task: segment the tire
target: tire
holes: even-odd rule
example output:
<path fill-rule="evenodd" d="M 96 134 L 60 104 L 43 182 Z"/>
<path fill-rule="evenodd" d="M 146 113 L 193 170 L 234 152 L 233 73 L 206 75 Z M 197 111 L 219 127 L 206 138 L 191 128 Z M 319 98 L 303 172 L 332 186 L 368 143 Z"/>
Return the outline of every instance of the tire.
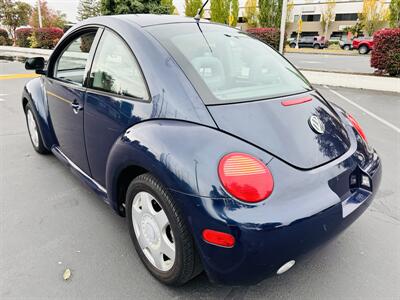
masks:
<path fill-rule="evenodd" d="M 344 45 L 343 50 L 348 51 L 350 50 L 350 46 L 348 45 Z"/>
<path fill-rule="evenodd" d="M 39 128 L 37 120 L 35 115 L 32 109 L 30 104 L 28 103 L 25 107 L 25 116 L 28 129 L 29 136 L 34 150 L 40 154 L 48 154 L 49 152 L 45 147 L 43 141 Z"/>
<path fill-rule="evenodd" d="M 316 49 L 321 49 L 320 45 L 318 44 L 314 44 L 313 48 Z"/>
<path fill-rule="evenodd" d="M 202 269 L 199 257 L 195 248 L 194 241 L 182 215 L 168 191 L 159 180 L 149 173 L 136 177 L 130 184 L 127 190 L 126 197 L 126 214 L 130 235 L 136 250 L 144 265 L 153 276 L 164 284 L 176 286 L 180 286 L 201 273 Z M 161 215 L 164 213 L 167 219 Z M 170 251 L 174 248 L 174 252 Z M 161 249 L 169 249 L 166 251 Z"/>
<path fill-rule="evenodd" d="M 363 45 L 361 46 L 360 46 L 358 50 L 359 54 L 365 55 L 363 54 L 368 54 L 369 50 L 369 48 L 367 46 Z"/>
<path fill-rule="evenodd" d="M 296 46 L 296 44 L 295 43 L 291 43 L 289 44 L 290 48 L 295 48 Z"/>

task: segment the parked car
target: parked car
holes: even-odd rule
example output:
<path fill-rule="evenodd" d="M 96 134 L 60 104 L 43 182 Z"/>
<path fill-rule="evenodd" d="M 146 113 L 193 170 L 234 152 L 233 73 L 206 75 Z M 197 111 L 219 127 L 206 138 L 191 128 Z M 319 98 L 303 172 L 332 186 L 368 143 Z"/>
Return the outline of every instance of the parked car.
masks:
<path fill-rule="evenodd" d="M 352 50 L 353 46 L 352 45 L 352 39 L 350 39 L 346 36 L 343 36 L 339 41 L 339 45 L 341 49 L 348 51 L 348 50 Z"/>
<path fill-rule="evenodd" d="M 352 42 L 352 48 L 358 50 L 359 53 L 362 54 L 368 54 L 373 48 L 374 43 L 372 37 L 357 37 L 359 38 L 354 38 Z"/>
<path fill-rule="evenodd" d="M 119 215 L 125 217 L 134 246 L 144 265 L 153 276 L 165 284 L 181 285 L 205 270 L 212 281 L 233 285 L 258 282 L 267 276 L 285 273 L 306 253 L 334 237 L 360 216 L 370 204 L 380 185 L 381 163 L 357 121 L 342 109 L 324 99 L 308 82 L 298 70 L 268 45 L 234 28 L 184 17 L 159 15 L 122 15 L 91 18 L 77 24 L 66 33 L 53 52 L 46 67 L 43 58 L 29 58 L 25 68 L 43 75 L 28 82 L 23 90 L 22 103 L 33 148 L 40 154 L 52 153 L 66 165 Z"/>
<path fill-rule="evenodd" d="M 327 48 L 328 44 L 324 37 L 312 36 L 304 36 L 299 39 L 298 46 L 300 48 L 309 48 L 320 49 Z M 297 38 L 293 38 L 289 41 L 289 45 L 291 48 L 295 48 L 297 43 Z"/>

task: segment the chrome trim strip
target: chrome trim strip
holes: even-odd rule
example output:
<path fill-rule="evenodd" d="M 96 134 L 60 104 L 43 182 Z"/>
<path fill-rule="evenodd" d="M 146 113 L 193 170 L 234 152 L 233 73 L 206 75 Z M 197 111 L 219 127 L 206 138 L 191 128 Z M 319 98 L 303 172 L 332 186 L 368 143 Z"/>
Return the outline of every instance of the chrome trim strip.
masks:
<path fill-rule="evenodd" d="M 52 149 L 52 151 L 55 151 L 63 157 L 68 163 L 68 164 L 81 174 L 90 181 L 94 183 L 98 189 L 106 194 L 107 194 L 107 190 L 101 185 L 96 181 L 88 175 L 82 170 L 73 162 L 56 146 L 55 145 Z"/>

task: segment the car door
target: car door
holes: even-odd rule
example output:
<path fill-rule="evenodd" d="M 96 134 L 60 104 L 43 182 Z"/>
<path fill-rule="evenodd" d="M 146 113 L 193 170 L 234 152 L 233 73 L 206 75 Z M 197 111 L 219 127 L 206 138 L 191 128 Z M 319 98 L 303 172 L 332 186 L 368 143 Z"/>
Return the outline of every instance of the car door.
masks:
<path fill-rule="evenodd" d="M 84 119 L 85 137 L 88 160 L 93 178 L 104 187 L 107 161 L 110 150 L 117 139 L 130 127 L 134 124 L 150 117 L 153 109 L 150 99 L 150 95 L 141 69 L 131 49 L 120 36 L 111 30 L 105 29 L 98 45 L 90 72 L 85 103 Z"/>
<path fill-rule="evenodd" d="M 52 123 L 58 142 L 58 146 L 63 153 L 76 165 L 85 173 L 90 174 L 86 153 L 83 129 L 83 117 L 85 94 L 85 82 L 97 41 L 100 33 L 98 28 L 88 28 L 70 37 L 59 46 L 49 62 L 49 75 L 46 79 L 45 84 L 50 114 Z"/>

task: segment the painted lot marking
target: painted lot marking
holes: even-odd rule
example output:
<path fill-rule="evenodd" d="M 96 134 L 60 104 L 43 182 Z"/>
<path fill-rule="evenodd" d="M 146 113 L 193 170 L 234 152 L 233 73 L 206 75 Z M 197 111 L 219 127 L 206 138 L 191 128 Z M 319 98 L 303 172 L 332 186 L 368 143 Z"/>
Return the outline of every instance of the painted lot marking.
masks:
<path fill-rule="evenodd" d="M 391 123 L 385 120 L 368 110 L 344 96 L 339 93 L 336 91 L 331 89 L 327 86 L 323 86 L 331 92 L 339 97 L 344 100 L 356 107 L 370 116 L 374 118 L 383 124 L 387 126 L 392 129 L 398 133 L 400 133 L 400 128 L 397 127 Z"/>
<path fill-rule="evenodd" d="M 0 103 L 1 102 L 7 101 L 5 99 L 1 98 L 3 96 L 7 96 L 7 94 L 0 94 Z"/>
<path fill-rule="evenodd" d="M 33 74 L 29 73 L 27 74 L 12 74 L 0 75 L 0 80 L 21 79 L 19 78 L 35 78 L 41 76 L 37 74 Z"/>

